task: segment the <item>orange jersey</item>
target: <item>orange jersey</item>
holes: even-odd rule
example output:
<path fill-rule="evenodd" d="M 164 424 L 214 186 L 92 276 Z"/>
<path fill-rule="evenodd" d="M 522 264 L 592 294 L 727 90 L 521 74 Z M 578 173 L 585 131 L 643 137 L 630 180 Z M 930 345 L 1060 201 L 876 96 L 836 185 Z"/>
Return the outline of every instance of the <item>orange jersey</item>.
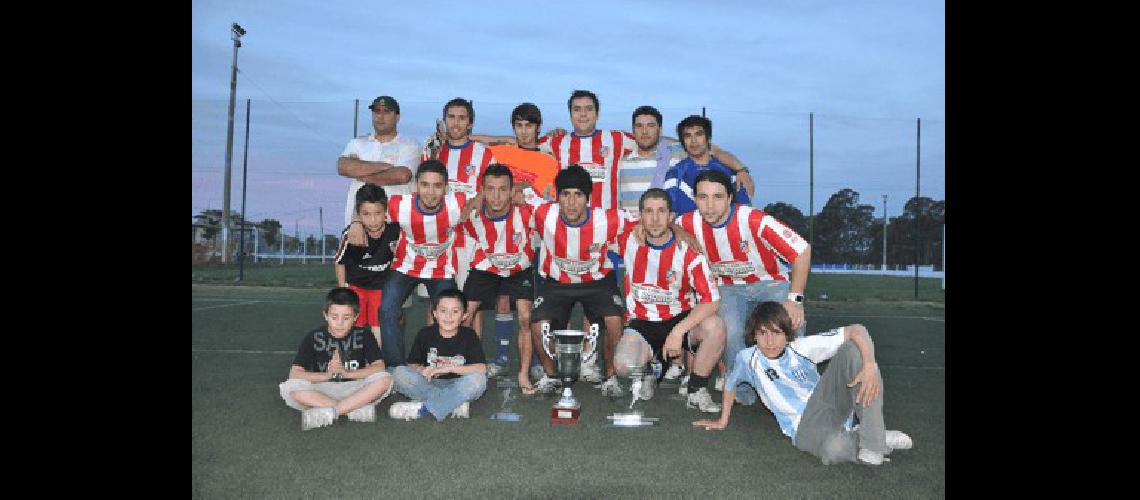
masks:
<path fill-rule="evenodd" d="M 541 152 L 526 150 L 515 146 L 505 145 L 497 145 L 488 147 L 496 161 L 509 167 L 516 182 L 529 182 L 537 194 L 541 195 L 548 185 L 551 186 L 551 192 L 553 197 L 553 181 L 560 169 L 558 161 L 551 156 Z"/>

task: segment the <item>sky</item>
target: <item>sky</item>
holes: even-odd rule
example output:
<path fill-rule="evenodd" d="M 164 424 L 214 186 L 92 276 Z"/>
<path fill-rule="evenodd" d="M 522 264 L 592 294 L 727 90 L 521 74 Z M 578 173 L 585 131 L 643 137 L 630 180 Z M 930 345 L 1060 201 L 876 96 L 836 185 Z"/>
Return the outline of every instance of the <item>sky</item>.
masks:
<path fill-rule="evenodd" d="M 570 128 L 565 102 L 574 89 L 592 90 L 600 97 L 599 129 L 630 130 L 632 109 L 644 104 L 656 106 L 664 115 L 663 131 L 672 137 L 681 118 L 704 111 L 713 124 L 712 141 L 749 165 L 757 187 L 754 206 L 781 201 L 818 213 L 832 193 L 850 187 L 882 217 L 885 194 L 887 214 L 894 218 L 916 191 L 916 160 L 920 165 L 921 195 L 945 200 L 945 21 L 943 1 L 737 1 L 409 2 L 194 0 L 192 18 L 192 215 L 223 206 L 227 116 L 233 48 L 229 26 L 235 21 L 247 30 L 239 50 L 231 182 L 231 210 L 241 211 L 243 163 L 246 168 L 246 219 L 277 218 L 287 233 L 319 234 L 322 223 L 326 235 L 342 229 L 349 180 L 336 174 L 336 159 L 353 136 L 354 100 L 359 99 L 357 134 L 372 132 L 368 105 L 377 95 L 395 96 L 401 107 L 400 131 L 423 143 L 448 100 L 460 96 L 474 101 L 476 133 L 510 135 L 509 113 L 519 102 L 535 102 L 543 113 L 543 129 Z M 246 143 L 246 99 L 251 100 L 248 149 Z M 810 173 L 814 170 L 814 197 L 809 199 Z M 916 120 L 921 119 L 920 144 Z"/>

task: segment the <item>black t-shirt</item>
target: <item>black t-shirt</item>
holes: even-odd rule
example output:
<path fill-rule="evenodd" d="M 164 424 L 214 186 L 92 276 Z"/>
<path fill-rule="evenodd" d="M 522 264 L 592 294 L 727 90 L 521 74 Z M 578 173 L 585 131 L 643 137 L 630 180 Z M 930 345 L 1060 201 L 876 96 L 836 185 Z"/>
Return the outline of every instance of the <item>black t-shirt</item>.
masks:
<path fill-rule="evenodd" d="M 401 230 L 398 224 L 388 223 L 379 238 L 373 238 L 366 233 L 368 243 L 367 247 L 348 245 L 345 241 L 348 229 L 343 230 L 341 248 L 336 258 L 336 263 L 345 265 L 347 283 L 370 290 L 382 289 L 393 256 L 393 252 Z"/>
<path fill-rule="evenodd" d="M 438 324 L 422 328 L 417 334 L 406 362 L 427 366 L 438 367 L 459 366 L 485 363 L 485 358 L 480 340 L 474 330 L 460 325 L 458 332 L 452 338 L 445 338 L 440 335 Z M 460 375 L 450 373 L 438 376 L 442 379 L 458 378 Z"/>
<path fill-rule="evenodd" d="M 334 350 L 339 348 L 341 352 L 340 356 L 346 370 L 355 370 L 364 368 L 371 363 L 381 359 L 380 349 L 371 330 L 363 327 L 352 327 L 346 336 L 341 339 L 335 338 L 328 332 L 326 326 L 312 331 L 304 336 L 292 364 L 299 366 L 310 372 L 326 372 Z"/>

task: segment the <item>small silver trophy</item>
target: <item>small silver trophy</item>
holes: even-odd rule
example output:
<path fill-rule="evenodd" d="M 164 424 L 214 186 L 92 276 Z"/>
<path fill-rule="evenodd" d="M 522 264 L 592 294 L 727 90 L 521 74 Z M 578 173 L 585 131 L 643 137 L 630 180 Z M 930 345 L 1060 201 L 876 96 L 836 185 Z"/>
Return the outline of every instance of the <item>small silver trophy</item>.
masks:
<path fill-rule="evenodd" d="M 591 346 L 586 356 L 590 355 L 596 348 L 599 328 L 597 324 L 591 324 L 589 336 L 578 330 L 555 330 L 552 335 L 548 323 L 544 323 L 541 330 L 542 346 L 547 355 L 556 360 L 558 375 L 564 387 L 561 399 L 552 407 L 551 418 L 551 424 L 577 424 L 580 416 L 580 404 L 573 395 L 570 387 L 578 380 L 581 361 L 583 357 L 583 340 L 587 341 Z M 550 347 L 551 336 L 556 340 L 555 352 L 551 352 Z"/>
<path fill-rule="evenodd" d="M 652 417 L 646 417 L 643 410 L 637 406 L 639 400 L 647 400 L 651 395 L 645 394 L 649 391 L 643 391 L 645 384 L 654 384 L 655 376 L 646 370 L 644 363 L 640 366 L 629 366 L 624 370 L 616 370 L 616 373 L 627 373 L 630 380 L 630 400 L 627 407 L 622 399 L 612 398 L 622 409 L 606 417 L 611 425 L 617 427 L 642 427 L 654 425 L 659 419 Z M 645 380 L 653 376 L 654 380 Z M 619 376 L 619 380 L 624 377 Z"/>
<path fill-rule="evenodd" d="M 513 411 L 513 405 L 517 398 L 517 394 L 515 390 L 517 382 L 514 387 L 502 384 L 498 387 L 504 387 L 502 391 L 503 402 L 500 411 L 493 413 L 490 418 L 494 420 L 502 421 L 517 422 L 521 420 L 521 415 Z"/>

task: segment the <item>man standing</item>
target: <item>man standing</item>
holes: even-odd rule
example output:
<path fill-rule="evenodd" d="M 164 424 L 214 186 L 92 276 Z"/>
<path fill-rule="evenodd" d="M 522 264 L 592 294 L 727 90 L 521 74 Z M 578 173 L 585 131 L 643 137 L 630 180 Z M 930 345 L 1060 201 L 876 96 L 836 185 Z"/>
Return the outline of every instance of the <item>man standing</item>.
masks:
<path fill-rule="evenodd" d="M 415 139 L 397 132 L 397 126 L 400 119 L 400 108 L 398 102 L 390 96 L 379 96 L 370 105 L 374 133 L 362 135 L 351 140 L 339 157 L 337 163 L 338 174 L 351 179 L 347 195 L 344 225 L 352 224 L 355 212 L 356 192 L 366 183 L 381 185 L 388 196 L 410 194 L 412 172 L 419 163 L 418 156 L 421 148 Z M 345 272 L 343 264 L 335 264 L 337 283 L 345 283 Z M 366 243 L 361 233 L 360 238 L 351 243 L 361 245 Z"/>
<path fill-rule="evenodd" d="M 642 244 L 633 233 L 620 237 L 618 243 L 626 268 L 624 283 L 628 325 L 616 349 L 615 372 L 626 377 L 639 368 L 644 368 L 653 356 L 668 364 L 670 359 L 680 357 L 683 351 L 695 352 L 693 372 L 688 381 L 687 407 L 710 413 L 720 412 L 721 407 L 713 402 L 706 386 L 712 370 L 722 355 L 725 335 L 724 323 L 716 314 L 720 297 L 704 256 L 677 239 L 669 224 L 675 217 L 668 194 L 660 188 L 650 188 L 640 199 L 640 222 L 647 240 Z M 645 380 L 638 398 L 651 399 L 656 378 L 652 371 L 644 370 Z"/>
<path fill-rule="evenodd" d="M 710 169 L 697 175 L 694 182 L 697 209 L 678 217 L 677 223 L 687 231 L 693 233 L 705 250 L 711 272 L 717 276 L 721 303 L 718 314 L 726 324 L 726 345 L 723 357 L 728 373 L 732 373 L 736 354 L 745 347 L 745 321 L 756 304 L 766 301 L 781 302 L 787 310 L 798 336 L 802 336 L 805 329 L 803 295 L 810 268 L 810 246 L 802 237 L 773 217 L 758 209 L 734 202 L 730 177 L 718 170 Z M 755 404 L 756 391 L 746 386 L 736 391 L 737 401 L 747 405 Z"/>
<path fill-rule="evenodd" d="M 710 169 L 724 172 L 736 186 L 738 176 L 747 176 L 748 172 L 746 167 L 732 168 L 713 157 L 710 145 L 712 130 L 711 120 L 697 115 L 691 115 L 680 122 L 677 126 L 677 133 L 685 150 L 689 156 L 668 171 L 663 187 L 669 191 L 678 214 L 683 215 L 696 209 L 693 194 L 695 179 L 699 174 Z M 748 192 L 742 185 L 736 192 L 734 202 L 746 206 L 752 205 Z"/>
<path fill-rule="evenodd" d="M 455 289 L 456 253 L 454 247 L 457 226 L 465 220 L 463 211 L 467 198 L 464 193 L 449 193 L 446 167 L 437 160 L 429 160 L 420 164 L 416 174 L 417 190 L 416 194 L 391 196 L 388 205 L 388 218 L 391 223 L 399 225 L 402 231 L 394 252 L 389 275 L 382 293 L 380 315 L 382 341 L 381 350 L 387 366 L 394 367 L 405 364 L 403 345 L 403 330 L 398 320 L 401 306 L 415 285 L 423 283 L 433 298 L 442 290 Z M 355 224 L 349 231 L 357 230 Z"/>

